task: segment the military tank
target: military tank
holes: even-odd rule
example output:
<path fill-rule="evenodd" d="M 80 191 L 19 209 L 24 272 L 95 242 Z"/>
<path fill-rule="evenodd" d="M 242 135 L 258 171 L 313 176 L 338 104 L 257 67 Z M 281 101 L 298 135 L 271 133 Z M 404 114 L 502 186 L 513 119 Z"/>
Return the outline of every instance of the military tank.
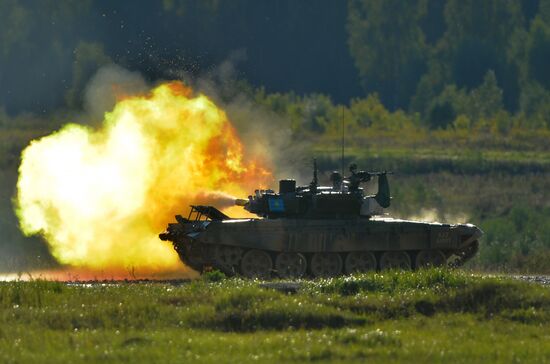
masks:
<path fill-rule="evenodd" d="M 391 201 L 388 177 L 392 172 L 376 172 L 358 171 L 356 165 L 350 165 L 350 176 L 344 177 L 340 172 L 332 172 L 330 179 L 332 186 L 319 186 L 315 164 L 311 184 L 304 186 L 296 186 L 296 180 L 287 179 L 279 181 L 279 191 L 267 190 L 257 190 L 247 199 L 239 199 L 234 202 L 259 218 L 231 218 L 213 206 L 193 205 L 187 218 L 177 214 L 176 223 L 172 223 L 159 236 L 162 241 L 171 241 L 181 260 L 187 265 L 200 272 L 211 269 L 217 269 L 228 275 L 241 275 L 252 278 L 295 278 L 307 276 L 320 277 L 330 277 L 358 272 L 391 269 L 409 270 L 432 266 L 460 266 L 476 254 L 482 231 L 472 224 L 449 224 L 395 219 L 384 214 L 384 209 L 390 206 Z M 377 194 L 366 195 L 362 184 L 377 179 Z"/>

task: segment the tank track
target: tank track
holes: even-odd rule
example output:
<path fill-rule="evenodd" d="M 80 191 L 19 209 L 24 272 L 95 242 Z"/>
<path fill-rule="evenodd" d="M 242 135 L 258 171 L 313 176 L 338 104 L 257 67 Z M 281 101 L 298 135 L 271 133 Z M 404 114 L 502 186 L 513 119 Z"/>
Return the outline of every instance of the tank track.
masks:
<path fill-rule="evenodd" d="M 418 269 L 418 259 L 419 251 L 357 252 L 331 253 L 295 253 L 275 252 L 258 249 L 247 249 L 239 247 L 220 245 L 207 245 L 187 238 L 185 242 L 173 242 L 174 247 L 183 262 L 190 267 L 199 272 L 218 270 L 229 276 L 241 275 L 250 278 L 266 278 L 332 277 L 359 271 L 378 271 L 386 269 L 401 269 L 405 270 Z M 444 260 L 434 260 L 432 266 L 447 266 L 453 268 L 462 266 L 476 254 L 479 248 L 479 242 L 475 241 L 459 251 L 440 252 Z M 371 258 L 364 258 L 362 264 L 356 265 L 354 270 L 349 257 L 352 253 L 358 256 L 365 255 Z M 281 254 L 291 255 L 287 263 L 281 264 Z"/>
<path fill-rule="evenodd" d="M 471 244 L 465 247 L 459 252 L 452 252 L 457 258 L 453 261 L 449 263 L 449 267 L 455 268 L 459 267 L 463 265 L 475 256 L 479 250 L 479 242 L 476 240 Z"/>

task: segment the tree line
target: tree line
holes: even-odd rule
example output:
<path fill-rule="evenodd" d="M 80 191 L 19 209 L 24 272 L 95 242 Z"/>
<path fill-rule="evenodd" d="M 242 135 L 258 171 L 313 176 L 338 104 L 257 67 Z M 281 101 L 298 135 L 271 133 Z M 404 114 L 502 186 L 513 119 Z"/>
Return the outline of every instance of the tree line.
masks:
<path fill-rule="evenodd" d="M 0 35 L 0 103 L 11 114 L 26 111 L 47 113 L 60 107 L 78 107 L 87 81 L 102 64 L 114 62 L 143 74 L 150 80 L 177 77 L 184 73 L 199 76 L 206 74 L 235 51 L 241 55 L 234 62 L 237 77 L 247 80 L 253 88 L 264 87 L 266 93 L 294 93 L 302 97 L 321 93 L 332 102 L 350 104 L 352 99 L 365 99 L 373 95 L 390 112 L 401 110 L 411 115 L 417 114 L 432 129 L 449 127 L 460 116 L 466 116 L 472 121 L 504 114 L 519 115 L 528 127 L 547 127 L 550 104 L 550 74 L 547 70 L 550 53 L 550 0 L 409 0 L 290 1 L 218 1 L 168 0 L 137 5 L 131 2 L 14 0 L 0 3 L 0 22 L 5 26 Z"/>
<path fill-rule="evenodd" d="M 420 114 L 432 128 L 443 128 L 454 122 L 458 115 L 466 115 L 473 119 L 492 116 L 501 111 L 522 115 L 534 125 L 548 125 L 548 113 L 550 105 L 550 73 L 548 69 L 550 54 L 550 0 L 523 0 L 519 1 L 499 0 L 425 0 L 401 1 L 351 0 L 348 4 L 349 49 L 354 59 L 365 93 L 378 93 L 382 104 L 391 110 L 401 109 Z"/>

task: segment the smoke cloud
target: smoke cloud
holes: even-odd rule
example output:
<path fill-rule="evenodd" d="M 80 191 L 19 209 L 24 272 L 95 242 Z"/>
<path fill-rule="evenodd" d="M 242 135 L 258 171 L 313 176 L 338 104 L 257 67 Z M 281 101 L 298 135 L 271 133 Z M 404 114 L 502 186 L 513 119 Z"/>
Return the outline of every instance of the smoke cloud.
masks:
<path fill-rule="evenodd" d="M 444 213 L 436 209 L 421 209 L 418 213 L 404 217 L 404 218 L 412 220 L 424 221 L 429 222 L 442 222 L 454 224 L 458 224 L 467 223 L 470 219 L 469 215 L 462 213 Z"/>
<path fill-rule="evenodd" d="M 84 91 L 84 111 L 91 120 L 102 121 L 105 113 L 111 111 L 114 107 L 116 102 L 124 98 L 136 95 L 144 94 L 148 91 L 149 86 L 142 76 L 137 72 L 132 72 L 122 67 L 115 64 L 110 64 L 100 68 L 90 80 L 87 85 Z"/>
<path fill-rule="evenodd" d="M 194 77 L 179 69 L 170 69 L 166 70 L 168 77 L 175 77 L 193 85 L 194 89 L 209 96 L 227 112 L 229 118 L 241 137 L 248 151 L 255 155 L 262 155 L 263 159 L 271 162 L 275 179 L 295 178 L 301 184 L 308 183 L 311 179 L 311 145 L 309 141 L 295 140 L 291 127 L 292 120 L 288 120 L 272 111 L 259 105 L 248 92 L 242 90 L 237 71 L 237 65 L 248 58 L 245 49 L 239 49 L 230 53 L 226 60 L 209 72 L 198 77 Z"/>
<path fill-rule="evenodd" d="M 245 146 L 245 151 L 253 156 L 261 156 L 261 160 L 268 161 L 276 179 L 296 178 L 300 184 L 307 183 L 311 178 L 311 157 L 308 152 L 311 148 L 310 142 L 294 139 L 291 127 L 291 122 L 272 111 L 257 104 L 248 93 L 240 90 L 237 71 L 237 65 L 248 58 L 244 48 L 231 52 L 227 58 L 216 67 L 201 76 L 195 77 L 181 69 L 168 67 L 164 72 L 167 79 L 178 79 L 192 87 L 195 92 L 206 95 L 225 111 Z M 100 68 L 87 85 L 84 97 L 85 114 L 80 119 L 85 123 L 91 125 L 99 125 L 105 112 L 111 111 L 117 100 L 129 96 L 143 94 L 151 87 L 138 72 L 132 72 L 116 64 L 112 64 Z"/>

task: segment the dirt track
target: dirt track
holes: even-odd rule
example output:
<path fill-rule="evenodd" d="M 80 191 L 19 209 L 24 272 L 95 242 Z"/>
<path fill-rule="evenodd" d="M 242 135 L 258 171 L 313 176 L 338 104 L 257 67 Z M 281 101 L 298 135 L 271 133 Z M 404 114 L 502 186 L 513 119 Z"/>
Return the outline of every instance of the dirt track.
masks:
<path fill-rule="evenodd" d="M 550 276 L 548 275 L 512 275 L 512 277 L 518 279 L 547 286 L 550 286 Z"/>

